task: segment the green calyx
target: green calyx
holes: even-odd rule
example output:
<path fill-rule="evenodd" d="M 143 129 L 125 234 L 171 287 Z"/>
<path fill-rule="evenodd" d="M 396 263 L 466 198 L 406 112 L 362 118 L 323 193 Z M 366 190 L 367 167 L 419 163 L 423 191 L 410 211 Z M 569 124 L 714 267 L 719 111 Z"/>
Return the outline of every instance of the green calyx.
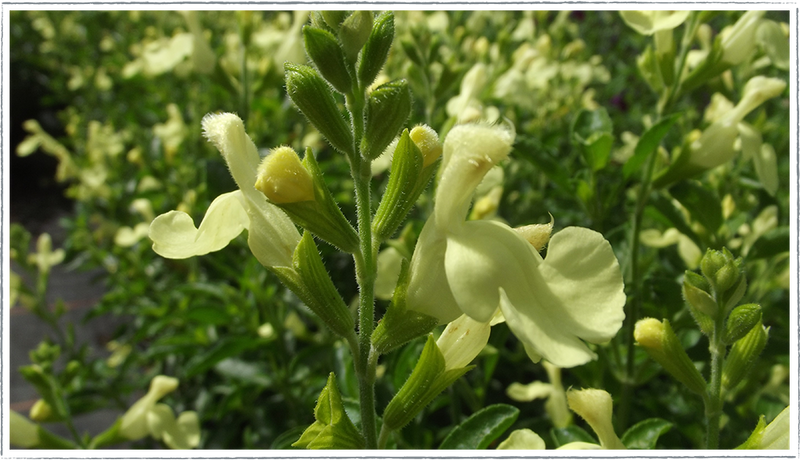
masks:
<path fill-rule="evenodd" d="M 390 306 L 371 336 L 372 344 L 380 354 L 385 354 L 403 345 L 413 339 L 428 333 L 438 324 L 438 319 L 406 309 L 406 297 L 409 280 L 409 263 L 407 259 L 403 259 L 399 277 Z"/>
<path fill-rule="evenodd" d="M 381 154 L 397 135 L 411 113 L 411 94 L 406 81 L 401 79 L 381 85 L 370 94 L 367 101 L 365 113 L 366 123 L 364 135 L 360 148 L 362 156 L 372 161 Z"/>
<path fill-rule="evenodd" d="M 302 163 L 311 175 L 314 189 L 314 200 L 289 203 L 276 203 L 296 224 L 311 232 L 319 238 L 348 253 L 354 253 L 359 250 L 359 237 L 355 230 L 338 207 L 324 181 L 322 173 L 311 149 L 308 148 Z"/>
<path fill-rule="evenodd" d="M 469 366 L 445 371 L 445 359 L 432 336 L 428 336 L 427 341 L 417 364 L 406 382 L 390 402 L 383 413 L 383 424 L 392 431 L 400 429 L 407 424 L 432 401 L 435 397 L 459 378 L 475 366 Z"/>
<path fill-rule="evenodd" d="M 294 447 L 309 449 L 364 449 L 365 441 L 344 410 L 342 399 L 335 381 L 335 375 L 331 373 L 325 386 L 320 394 L 314 413 L 316 421 L 305 430 L 298 441 L 291 445 Z"/>
<path fill-rule="evenodd" d="M 769 328 L 764 328 L 759 319 L 745 336 L 735 342 L 726 358 L 722 372 L 722 385 L 727 389 L 732 389 L 747 375 L 766 345 L 769 333 Z"/>
<path fill-rule="evenodd" d="M 319 132 L 327 139 L 334 148 L 349 155 L 353 154 L 353 138 L 349 127 L 339 110 L 331 88 L 321 76 L 312 67 L 288 63 L 284 64 L 287 93 L 294 103 Z"/>
<path fill-rule="evenodd" d="M 382 240 L 390 238 L 405 219 L 419 196 L 430 181 L 439 163 L 435 161 L 424 167 L 424 159 L 420 150 L 411 139 L 406 129 L 400 137 L 394 152 L 388 184 L 375 215 L 373 223 L 373 233 Z"/>

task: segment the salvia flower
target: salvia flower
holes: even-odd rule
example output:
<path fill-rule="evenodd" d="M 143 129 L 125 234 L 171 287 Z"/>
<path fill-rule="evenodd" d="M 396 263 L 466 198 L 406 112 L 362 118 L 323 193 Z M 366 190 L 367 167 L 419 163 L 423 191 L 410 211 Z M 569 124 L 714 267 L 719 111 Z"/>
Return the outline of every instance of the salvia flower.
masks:
<path fill-rule="evenodd" d="M 536 361 L 543 358 L 560 367 L 571 367 L 585 363 L 597 356 L 583 342 L 602 343 L 611 339 L 622 325 L 625 298 L 619 265 L 609 244 L 598 232 L 574 226 L 555 233 L 549 241 L 547 258 L 543 259 L 536 248 L 514 229 L 497 221 L 465 221 L 473 192 L 488 171 L 509 155 L 514 134 L 508 127 L 469 124 L 453 127 L 444 142 L 441 178 L 436 192 L 434 212 L 423 228 L 410 264 L 411 275 L 407 299 L 409 308 L 439 319 L 440 323 L 447 323 L 464 314 L 479 322 L 488 323 L 499 307 L 511 330 L 524 344 L 529 356 Z"/>
<path fill-rule="evenodd" d="M 257 170 L 260 160 L 256 147 L 245 131 L 243 121 L 232 113 L 208 114 L 201 120 L 205 136 L 222 154 L 240 190 L 222 194 L 212 202 L 200 226 L 196 228 L 189 214 L 179 211 L 171 211 L 156 218 L 150 226 L 150 237 L 153 241 L 153 251 L 166 258 L 179 259 L 206 254 L 223 248 L 244 229 L 248 229 L 248 245 L 261 264 L 268 267 L 291 266 L 293 252 L 300 240 L 300 234 L 288 216 L 276 206 L 268 202 L 265 196 L 255 188 Z"/>

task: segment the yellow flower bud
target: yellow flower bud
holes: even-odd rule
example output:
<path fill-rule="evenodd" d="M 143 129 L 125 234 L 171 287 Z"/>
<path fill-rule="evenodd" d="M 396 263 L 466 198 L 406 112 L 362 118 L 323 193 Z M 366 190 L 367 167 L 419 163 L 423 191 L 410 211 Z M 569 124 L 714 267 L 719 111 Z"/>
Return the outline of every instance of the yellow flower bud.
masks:
<path fill-rule="evenodd" d="M 443 150 L 442 145 L 439 141 L 438 135 L 433 129 L 426 125 L 418 125 L 411 130 L 409 134 L 410 138 L 419 149 L 423 156 L 423 167 L 427 167 L 435 161 L 441 156 Z"/>
<path fill-rule="evenodd" d="M 38 399 L 31 408 L 29 414 L 30 419 L 34 421 L 41 422 L 47 421 L 52 415 L 52 409 L 48 403 L 42 399 Z"/>
<path fill-rule="evenodd" d="M 612 413 L 613 405 L 611 395 L 605 391 L 596 389 L 586 389 L 584 390 L 571 390 L 567 392 L 567 399 L 570 408 L 588 423 L 598 436 L 601 446 L 605 449 L 626 449 L 620 440 L 614 431 L 612 423 Z"/>
<path fill-rule="evenodd" d="M 660 349 L 662 345 L 664 330 L 662 322 L 654 318 L 645 318 L 637 322 L 635 326 L 634 335 L 635 340 L 643 347 L 651 349 Z"/>
<path fill-rule="evenodd" d="M 291 203 L 314 200 L 313 182 L 310 174 L 303 166 L 297 154 L 291 147 L 282 146 L 272 150 L 268 156 L 262 161 L 258 168 L 257 179 L 254 187 L 265 194 L 269 200 L 276 204 Z"/>

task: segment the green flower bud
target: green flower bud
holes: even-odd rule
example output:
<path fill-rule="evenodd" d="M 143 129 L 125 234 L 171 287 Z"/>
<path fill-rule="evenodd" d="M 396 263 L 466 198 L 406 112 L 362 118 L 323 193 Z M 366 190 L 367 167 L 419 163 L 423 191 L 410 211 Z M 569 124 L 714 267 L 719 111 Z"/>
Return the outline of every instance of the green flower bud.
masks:
<path fill-rule="evenodd" d="M 394 22 L 394 16 L 392 12 L 384 12 L 376 17 L 369 37 L 364 47 L 358 70 L 358 80 L 361 87 L 364 88 L 372 84 L 380 70 L 384 65 L 393 41 L 395 31 Z"/>
<path fill-rule="evenodd" d="M 352 80 L 347 68 L 344 53 L 334 35 L 325 30 L 309 26 L 303 26 L 303 33 L 306 52 L 324 78 L 333 85 L 334 88 L 341 93 L 349 93 L 352 89 Z"/>
<path fill-rule="evenodd" d="M 380 203 L 373 222 L 373 231 L 375 236 L 383 240 L 391 237 L 406 217 L 418 198 L 429 182 L 435 171 L 436 162 L 425 165 L 426 159 L 417 143 L 412 140 L 408 130 L 404 130 L 395 148 L 390 173 L 389 182 Z M 428 158 L 435 158 L 436 153 L 442 150 L 436 147 L 438 140 L 433 140 L 436 134 L 431 128 L 421 130 L 419 137 L 425 141 L 420 144 L 429 154 Z"/>
<path fill-rule="evenodd" d="M 763 350 L 766 344 L 768 338 L 769 328 L 765 328 L 759 320 L 755 326 L 751 328 L 749 332 L 732 346 L 723 366 L 722 379 L 722 383 L 725 388 L 729 390 L 735 388 L 743 378 L 748 373 Z"/>
<path fill-rule="evenodd" d="M 373 21 L 373 14 L 369 11 L 355 11 L 341 23 L 338 33 L 341 42 L 346 55 L 350 62 L 355 63 L 359 53 L 371 34 Z"/>
<path fill-rule="evenodd" d="M 729 345 L 733 344 L 745 336 L 755 325 L 761 321 L 762 315 L 761 307 L 756 304 L 746 304 L 735 308 L 727 319 L 726 326 L 723 338 L 724 342 Z"/>
<path fill-rule="evenodd" d="M 310 148 L 308 148 L 302 164 L 294 153 L 289 147 L 281 147 L 265 158 L 259 170 L 256 187 L 278 206 L 298 225 L 345 252 L 352 253 L 358 250 L 359 241 L 358 234 L 342 213 L 328 189 L 318 165 Z M 274 160 L 276 168 L 270 167 L 270 157 L 275 154 L 281 155 Z M 276 196 L 280 201 L 272 200 Z"/>
<path fill-rule="evenodd" d="M 365 113 L 366 123 L 364 135 L 361 145 L 361 154 L 367 159 L 372 160 L 378 157 L 397 135 L 411 112 L 411 95 L 406 81 L 401 79 L 381 85 L 370 94 L 367 101 Z"/>
<path fill-rule="evenodd" d="M 341 396 L 337 387 L 334 374 L 331 373 L 325 386 L 320 394 L 314 413 L 316 421 L 304 431 L 299 440 L 292 444 L 293 447 L 311 449 L 364 449 L 365 442 L 359 431 L 348 417 L 344 409 Z"/>
<path fill-rule="evenodd" d="M 690 271 L 685 272 L 683 287 L 683 295 L 688 304 L 693 308 L 707 317 L 716 318 L 719 313 L 719 308 L 717 303 L 707 290 L 708 284 L 704 278 L 698 274 Z M 703 324 L 700 324 L 705 333 L 706 329 Z M 699 323 L 702 321 L 698 320 Z"/>
<path fill-rule="evenodd" d="M 701 271 L 707 279 L 713 282 L 715 279 L 716 274 L 727 262 L 725 256 L 720 252 L 709 248 L 700 263 Z"/>
<path fill-rule="evenodd" d="M 428 333 L 439 323 L 438 319 L 406 308 L 406 297 L 409 278 L 409 261 L 404 258 L 401 263 L 401 269 L 398 281 L 390 304 L 385 314 L 373 332 L 371 339 L 373 345 L 380 354 L 385 354 L 403 345 L 413 339 Z"/>
<path fill-rule="evenodd" d="M 338 31 L 340 24 L 344 21 L 348 14 L 348 11 L 340 10 L 335 11 L 322 11 L 321 15 L 324 21 L 329 27 L 335 31 Z"/>
<path fill-rule="evenodd" d="M 703 396 L 706 391 L 706 382 L 684 350 L 679 340 L 670 326 L 668 320 L 661 322 L 653 318 L 644 318 L 635 324 L 634 337 L 640 346 L 644 348 L 652 358 L 677 380 L 684 384 L 690 391 Z"/>
<path fill-rule="evenodd" d="M 383 415 L 383 423 L 390 430 L 398 430 L 407 424 L 442 391 L 474 366 L 469 366 L 445 371 L 446 365 L 445 358 L 431 335 L 428 339 L 419 360 L 408 379 L 387 406 Z"/>
<path fill-rule="evenodd" d="M 37 422 L 45 422 L 54 420 L 53 413 L 51 406 L 45 401 L 42 399 L 38 399 L 31 408 L 29 414 L 30 419 Z"/>
<path fill-rule="evenodd" d="M 292 64 L 288 62 L 284 64 L 287 93 L 298 108 L 315 127 L 330 143 L 336 149 L 347 154 L 353 154 L 353 140 L 351 131 L 338 109 L 336 101 L 330 87 L 319 75 L 314 69 L 308 66 Z"/>

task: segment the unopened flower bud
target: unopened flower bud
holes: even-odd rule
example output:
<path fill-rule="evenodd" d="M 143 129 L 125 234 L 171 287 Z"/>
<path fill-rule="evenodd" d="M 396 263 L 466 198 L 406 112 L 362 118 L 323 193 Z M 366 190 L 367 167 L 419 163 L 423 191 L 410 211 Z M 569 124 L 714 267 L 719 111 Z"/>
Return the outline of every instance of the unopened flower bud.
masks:
<path fill-rule="evenodd" d="M 756 304 L 747 304 L 735 307 L 727 319 L 723 341 L 728 344 L 733 344 L 742 338 L 750 331 L 761 321 L 762 315 L 761 307 Z"/>
<path fill-rule="evenodd" d="M 712 318 L 716 318 L 719 310 L 718 305 L 710 293 L 711 290 L 706 279 L 696 273 L 687 270 L 685 273 L 682 291 L 685 299 L 692 307 L 701 313 Z M 705 327 L 701 328 L 705 331 Z"/>
<path fill-rule="evenodd" d="M 721 252 L 712 249 L 708 249 L 701 261 L 700 267 L 703 274 L 707 279 L 713 281 L 715 278 L 716 274 L 727 262 L 724 256 Z"/>
<path fill-rule="evenodd" d="M 314 200 L 313 182 L 311 176 L 301 163 L 298 155 L 291 147 L 282 146 L 272 150 L 268 156 L 259 165 L 255 187 L 274 203 L 278 204 L 291 203 Z"/>
<path fill-rule="evenodd" d="M 423 167 L 427 167 L 435 161 L 441 156 L 443 150 L 437 133 L 429 126 L 422 124 L 414 127 L 409 133 L 410 138 L 419 149 L 423 156 Z"/>
<path fill-rule="evenodd" d="M 40 422 L 44 422 L 50 420 L 53 415 L 52 407 L 43 399 L 38 399 L 31 408 L 29 414 L 30 419 L 34 421 Z"/>
<path fill-rule="evenodd" d="M 652 318 L 645 318 L 635 323 L 634 338 L 648 353 L 657 362 L 669 373 L 693 392 L 701 395 L 705 394 L 707 384 L 689 357 L 666 319 L 662 322 Z"/>

